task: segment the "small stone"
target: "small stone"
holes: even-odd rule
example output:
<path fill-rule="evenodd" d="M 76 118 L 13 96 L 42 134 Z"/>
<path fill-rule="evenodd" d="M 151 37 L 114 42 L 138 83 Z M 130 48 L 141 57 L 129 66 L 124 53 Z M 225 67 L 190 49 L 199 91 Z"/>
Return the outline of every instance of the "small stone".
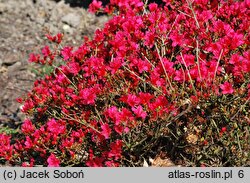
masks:
<path fill-rule="evenodd" d="M 11 74 L 20 69 L 21 65 L 22 65 L 21 62 L 16 62 L 16 63 L 8 67 L 8 74 Z"/>
<path fill-rule="evenodd" d="M 1 67 L 0 65 L 0 73 L 4 73 L 8 70 L 7 69 L 6 67 Z"/>
<path fill-rule="evenodd" d="M 0 3 L 0 12 L 5 12 L 7 9 L 6 4 L 2 3 Z"/>
<path fill-rule="evenodd" d="M 73 31 L 71 27 L 69 25 L 65 24 L 64 23 L 63 28 L 64 32 L 71 34 L 73 33 Z"/>
<path fill-rule="evenodd" d="M 6 124 L 9 123 L 10 119 L 9 120 L 8 116 L 4 115 L 0 115 L 0 121 L 2 124 Z"/>
<path fill-rule="evenodd" d="M 194 145 L 196 144 L 198 140 L 198 136 L 194 134 L 189 134 L 186 138 L 187 142 Z"/>
<path fill-rule="evenodd" d="M 63 25 L 63 30 L 66 31 L 68 31 L 70 28 L 70 26 L 66 24 Z"/>
<path fill-rule="evenodd" d="M 41 25 L 43 25 L 45 23 L 45 19 L 40 17 L 36 19 L 36 22 Z"/>
<path fill-rule="evenodd" d="M 152 167 L 169 167 L 176 166 L 172 161 L 171 159 L 166 157 L 166 158 L 163 159 L 159 156 L 157 156 L 152 162 Z"/>
<path fill-rule="evenodd" d="M 6 58 L 2 60 L 2 65 L 10 66 L 14 64 L 18 61 L 17 55 L 14 53 L 12 52 L 15 52 L 13 49 L 11 54 L 11 52 L 6 54 L 5 57 Z"/>
<path fill-rule="evenodd" d="M 78 27 L 78 26 L 80 23 L 81 17 L 78 15 L 74 13 L 70 13 L 62 17 L 62 22 L 67 24 L 73 27 Z"/>
<path fill-rule="evenodd" d="M 25 114 L 20 111 L 17 113 L 17 117 L 22 121 L 24 120 L 26 116 L 25 115 Z"/>

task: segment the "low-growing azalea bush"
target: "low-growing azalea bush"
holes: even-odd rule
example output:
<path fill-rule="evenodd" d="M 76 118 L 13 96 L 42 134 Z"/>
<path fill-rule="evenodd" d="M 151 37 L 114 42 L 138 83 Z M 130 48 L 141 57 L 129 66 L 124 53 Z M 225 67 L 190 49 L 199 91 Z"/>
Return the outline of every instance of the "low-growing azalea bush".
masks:
<path fill-rule="evenodd" d="M 113 16 L 105 25 L 103 29 L 96 31 L 93 40 L 85 38 L 83 44 L 77 48 L 61 45 L 62 34 L 53 35 L 47 34 L 51 44 L 44 46 L 40 54 L 32 53 L 29 61 L 54 67 L 52 73 L 36 81 L 31 92 L 19 102 L 23 103 L 22 110 L 27 116 L 21 127 L 21 132 L 14 137 L 4 134 L 0 134 L 0 156 L 3 162 L 8 161 L 11 165 L 24 166 L 34 166 L 39 165 L 52 166 L 142 166 L 144 159 L 153 158 L 164 151 L 175 163 L 187 166 L 250 166 L 249 144 L 250 106 L 250 38 L 249 34 L 250 20 L 250 0 L 238 1 L 181 0 L 179 1 L 163 0 L 162 4 L 150 3 L 138 0 L 111 0 L 109 4 L 103 7 L 101 2 L 94 0 L 88 9 L 93 12 L 104 12 Z"/>

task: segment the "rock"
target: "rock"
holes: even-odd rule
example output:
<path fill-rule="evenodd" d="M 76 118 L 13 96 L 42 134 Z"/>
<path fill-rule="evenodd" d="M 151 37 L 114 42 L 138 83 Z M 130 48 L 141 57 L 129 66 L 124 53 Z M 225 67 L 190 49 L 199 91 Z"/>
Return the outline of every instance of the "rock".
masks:
<path fill-rule="evenodd" d="M 10 52 L 6 54 L 3 60 L 2 61 L 2 65 L 10 66 L 16 63 L 17 62 L 18 62 L 17 54 L 15 53 L 12 53 L 14 52 L 15 52 L 13 49 L 13 51 L 11 54 Z"/>
<path fill-rule="evenodd" d="M 162 158 L 159 156 L 158 155 L 155 159 L 151 160 L 152 166 L 153 167 L 171 167 L 176 166 L 172 161 L 171 159 L 166 157 L 167 158 Z"/>
<path fill-rule="evenodd" d="M 7 70 L 7 68 L 3 67 L 0 66 L 0 73 L 5 73 Z"/>
<path fill-rule="evenodd" d="M 0 2 L 0 14 L 8 11 L 8 9 L 9 9 L 7 4 L 5 3 Z"/>
<path fill-rule="evenodd" d="M 73 33 L 73 31 L 71 27 L 69 25 L 65 24 L 64 23 L 63 28 L 64 32 L 71 34 Z"/>
<path fill-rule="evenodd" d="M 62 17 L 62 22 L 67 24 L 73 27 L 78 27 L 78 26 L 80 23 L 81 17 L 78 15 L 74 13 L 70 13 Z"/>
<path fill-rule="evenodd" d="M 41 25 L 43 25 L 45 23 L 45 19 L 40 17 L 36 19 L 36 22 Z"/>
<path fill-rule="evenodd" d="M 22 64 L 20 63 L 22 62 L 16 62 L 16 63 L 8 67 L 8 74 L 10 75 L 14 73 L 15 71 L 19 70 Z"/>
<path fill-rule="evenodd" d="M 10 120 L 8 117 L 9 116 L 4 115 L 0 115 L 0 123 L 4 124 L 8 124 Z"/>
<path fill-rule="evenodd" d="M 20 111 L 18 111 L 17 116 L 21 121 L 24 121 L 26 117 L 25 114 Z"/>

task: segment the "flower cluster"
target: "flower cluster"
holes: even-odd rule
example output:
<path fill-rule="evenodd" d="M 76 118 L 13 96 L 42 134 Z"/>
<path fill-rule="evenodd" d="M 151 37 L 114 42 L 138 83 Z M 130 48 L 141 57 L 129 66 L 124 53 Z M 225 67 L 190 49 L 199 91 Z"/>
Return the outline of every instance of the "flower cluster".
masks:
<path fill-rule="evenodd" d="M 236 94 L 244 101 L 249 101 L 249 85 L 250 62 L 249 35 L 250 19 L 249 1 L 220 1 L 196 0 L 166 1 L 160 5 L 155 3 L 145 4 L 139 0 L 112 0 L 107 6 L 103 7 L 101 2 L 94 0 L 90 7 L 91 12 L 102 11 L 114 15 L 101 30 L 97 30 L 93 40 L 87 40 L 78 48 L 56 46 L 52 47 L 46 46 L 42 48 L 42 54 L 31 54 L 29 61 L 55 66 L 54 72 L 44 78 L 35 82 L 32 90 L 24 100 L 22 111 L 34 118 L 25 120 L 21 128 L 23 137 L 16 141 L 14 145 L 10 145 L 10 137 L 0 135 L 1 145 L 0 156 L 16 164 L 32 160 L 32 165 L 41 164 L 51 166 L 118 166 L 132 156 L 137 156 L 148 151 L 146 144 L 154 143 L 161 137 L 168 134 L 166 129 L 169 124 L 179 121 L 190 108 L 198 109 L 199 101 L 208 99 L 212 97 L 229 97 Z M 47 35 L 48 39 L 60 45 L 62 34 L 54 36 Z M 54 63 L 56 59 L 64 60 L 64 64 L 57 67 Z M 207 111 L 200 111 L 205 116 Z M 228 128 L 223 127 L 223 133 Z"/>

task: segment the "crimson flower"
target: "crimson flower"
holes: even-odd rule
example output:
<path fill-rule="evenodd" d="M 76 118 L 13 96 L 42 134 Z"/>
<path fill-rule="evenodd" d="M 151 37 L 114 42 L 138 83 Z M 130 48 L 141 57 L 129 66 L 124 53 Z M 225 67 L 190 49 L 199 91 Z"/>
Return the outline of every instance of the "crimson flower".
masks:
<path fill-rule="evenodd" d="M 120 120 L 120 115 L 118 110 L 116 106 L 111 106 L 113 107 L 108 108 L 106 112 L 107 116 L 111 118 L 115 123 L 115 124 L 119 124 L 121 119 Z"/>
<path fill-rule="evenodd" d="M 31 62 L 38 63 L 40 58 L 40 55 L 38 54 L 31 53 L 29 56 L 29 62 Z"/>
<path fill-rule="evenodd" d="M 56 41 L 56 36 L 52 36 L 51 34 L 45 34 L 46 38 L 49 40 L 53 42 Z"/>
<path fill-rule="evenodd" d="M 21 128 L 22 132 L 26 134 L 27 133 L 32 133 L 35 129 L 31 121 L 31 120 L 28 119 L 23 122 L 25 123 L 23 123 Z"/>
<path fill-rule="evenodd" d="M 244 35 L 236 33 L 232 33 L 231 41 L 231 45 L 232 49 L 235 49 L 241 45 L 244 44 Z"/>
<path fill-rule="evenodd" d="M 235 91 L 234 90 L 231 83 L 227 82 L 225 82 L 225 83 L 220 85 L 220 89 L 221 89 L 223 94 L 231 94 Z"/>
<path fill-rule="evenodd" d="M 101 7 L 102 9 L 102 2 L 101 1 L 93 0 L 93 1 L 89 6 L 89 12 L 93 13 L 97 12 Z"/>
<path fill-rule="evenodd" d="M 156 3 L 150 3 L 149 6 L 149 10 L 152 12 L 157 10 L 158 6 L 158 4 Z"/>
<path fill-rule="evenodd" d="M 52 153 L 47 160 L 48 166 L 51 167 L 59 167 L 60 165 L 60 160 Z"/>
<path fill-rule="evenodd" d="M 100 127 L 102 128 L 102 133 L 101 131 L 102 135 L 106 138 L 104 139 L 109 139 L 110 138 L 111 130 L 108 124 L 104 124 Z"/>
<path fill-rule="evenodd" d="M 142 117 L 140 118 L 145 119 L 147 115 L 148 114 L 144 111 L 143 110 L 142 106 L 140 105 L 141 106 L 136 107 L 138 108 L 132 107 L 132 111 L 136 114 L 137 117 Z"/>
<path fill-rule="evenodd" d="M 79 92 L 79 95 L 82 100 L 83 104 L 94 104 L 95 102 L 96 95 L 93 91 L 93 89 L 86 88 L 82 90 Z"/>
<path fill-rule="evenodd" d="M 223 133 L 227 131 L 227 128 L 226 127 L 222 127 L 221 132 Z"/>
<path fill-rule="evenodd" d="M 60 44 L 62 40 L 63 36 L 63 34 L 59 33 L 56 35 L 57 40 L 56 38 L 56 42 L 59 44 Z"/>
<path fill-rule="evenodd" d="M 153 31 L 147 31 L 145 35 L 145 45 L 150 47 L 151 48 L 152 48 L 154 44 L 155 35 L 154 31 L 156 30 L 151 30 Z"/>
<path fill-rule="evenodd" d="M 68 64 L 69 70 L 68 71 L 73 74 L 76 75 L 78 74 L 81 69 L 79 64 L 76 62 L 71 62 Z"/>
<path fill-rule="evenodd" d="M 127 103 L 132 107 L 140 103 L 140 97 L 139 99 L 136 95 L 130 94 L 127 96 Z"/>
<path fill-rule="evenodd" d="M 122 140 L 116 140 L 116 141 L 111 143 L 110 146 L 111 149 L 109 153 L 108 152 L 108 157 L 115 157 L 116 160 L 120 158 L 121 156 L 122 151 L 122 147 L 123 143 Z"/>
<path fill-rule="evenodd" d="M 69 59 L 72 55 L 72 49 L 74 48 L 70 47 L 65 47 L 61 50 L 61 54 L 66 62 L 67 59 L 68 61 Z"/>
<path fill-rule="evenodd" d="M 178 45 L 182 45 L 184 38 L 184 36 L 179 34 L 176 32 L 173 33 L 169 36 L 172 41 L 172 46 L 174 47 Z"/>
<path fill-rule="evenodd" d="M 61 43 L 63 35 L 62 33 L 58 33 L 57 35 L 53 36 L 49 34 L 44 35 L 47 37 L 48 41 L 49 40 L 53 42 L 55 42 L 59 44 Z"/>
<path fill-rule="evenodd" d="M 115 125 L 114 129 L 115 131 L 116 132 L 121 135 L 123 133 L 124 129 L 124 127 L 120 125 Z"/>
<path fill-rule="evenodd" d="M 56 135 L 64 133 L 66 129 L 65 125 L 60 121 L 56 121 L 55 119 L 52 119 L 47 122 L 48 130 L 54 134 L 56 134 Z"/>
<path fill-rule="evenodd" d="M 24 144 L 27 149 L 31 148 L 32 146 L 33 148 L 33 143 L 30 137 L 28 136 L 26 136 L 26 139 Z"/>
<path fill-rule="evenodd" d="M 142 73 L 144 71 L 148 71 L 150 69 L 150 65 L 147 61 L 139 60 L 137 64 L 138 70 L 139 68 L 139 73 Z"/>
<path fill-rule="evenodd" d="M 145 104 L 149 102 L 150 102 L 150 101 L 153 97 L 154 96 L 149 93 L 145 93 L 141 92 L 140 91 L 139 96 L 141 100 L 141 103 L 144 104 Z"/>
<path fill-rule="evenodd" d="M 8 160 L 10 160 L 12 156 L 13 152 L 13 145 L 11 145 L 11 137 L 7 135 L 3 134 L 0 134 L 0 157 L 3 157 L 7 159 Z"/>
<path fill-rule="evenodd" d="M 42 50 L 42 54 L 46 57 L 51 55 L 51 52 L 49 46 L 45 45 L 47 46 L 44 46 Z"/>
<path fill-rule="evenodd" d="M 235 65 L 240 63 L 240 62 L 243 58 L 243 57 L 237 54 L 233 54 L 230 59 L 229 62 L 231 64 L 235 64 Z"/>

